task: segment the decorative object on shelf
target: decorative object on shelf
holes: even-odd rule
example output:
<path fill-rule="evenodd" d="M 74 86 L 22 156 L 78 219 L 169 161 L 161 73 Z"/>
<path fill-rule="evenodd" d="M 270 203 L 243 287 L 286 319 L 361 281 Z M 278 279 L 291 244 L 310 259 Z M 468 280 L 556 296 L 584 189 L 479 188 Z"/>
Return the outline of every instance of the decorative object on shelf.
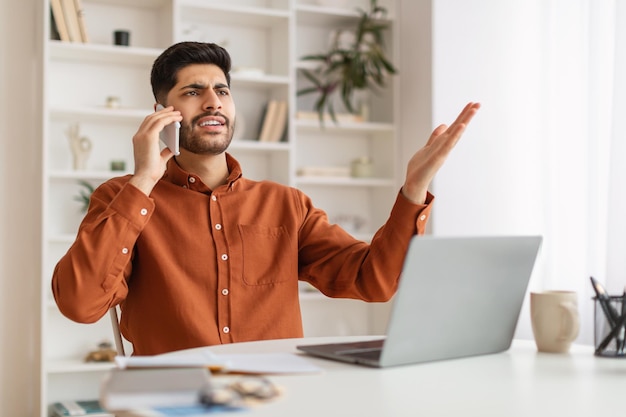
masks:
<path fill-rule="evenodd" d="M 124 160 L 112 160 L 110 163 L 110 167 L 111 171 L 125 171 L 126 167 L 126 164 Z"/>
<path fill-rule="evenodd" d="M 74 200 L 81 202 L 82 206 L 81 211 L 86 212 L 89 206 L 90 202 L 91 195 L 94 191 L 94 187 L 88 182 L 84 180 L 81 180 L 77 182 L 82 187 L 80 190 L 78 195 L 74 197 Z"/>
<path fill-rule="evenodd" d="M 351 163 L 351 176 L 358 178 L 365 178 L 373 176 L 373 163 L 371 158 L 367 157 L 359 157 L 361 158 L 354 159 Z"/>
<path fill-rule="evenodd" d="M 113 33 L 114 43 L 115 45 L 122 46 L 129 46 L 130 44 L 130 31 L 126 30 L 115 30 Z"/>
<path fill-rule="evenodd" d="M 297 171 L 297 175 L 301 177 L 326 177 L 349 178 L 350 176 L 350 168 L 342 166 L 302 166 Z"/>
<path fill-rule="evenodd" d="M 117 351 L 113 349 L 111 341 L 104 341 L 98 344 L 98 349 L 94 351 L 89 352 L 86 356 L 84 360 L 86 362 L 114 362 Z"/>
<path fill-rule="evenodd" d="M 119 97 L 115 96 L 107 96 L 105 106 L 108 108 L 115 109 L 120 107 L 121 101 Z"/>
<path fill-rule="evenodd" d="M 394 66 L 385 55 L 383 33 L 388 28 L 388 24 L 381 20 L 387 15 L 387 8 L 377 5 L 377 0 L 370 0 L 370 12 L 359 9 L 360 17 L 357 27 L 353 30 L 340 30 L 335 33 L 328 52 L 303 56 L 301 60 L 315 61 L 320 64 L 315 70 L 301 69 L 302 73 L 314 86 L 299 89 L 297 95 L 319 94 L 313 108 L 319 115 L 320 124 L 324 124 L 324 117 L 326 110 L 332 119 L 336 123 L 334 104 L 332 98 L 335 93 L 340 94 L 341 101 L 348 112 L 355 114 L 363 103 L 355 103 L 354 96 L 357 91 L 374 90 L 384 87 L 387 77 L 397 72 Z"/>
<path fill-rule="evenodd" d="M 66 130 L 66 133 L 70 142 L 70 146 L 73 156 L 73 168 L 76 170 L 84 170 L 86 167 L 86 163 L 92 148 L 92 143 L 87 137 L 81 137 L 79 132 L 80 128 L 79 124 L 75 123 Z"/>

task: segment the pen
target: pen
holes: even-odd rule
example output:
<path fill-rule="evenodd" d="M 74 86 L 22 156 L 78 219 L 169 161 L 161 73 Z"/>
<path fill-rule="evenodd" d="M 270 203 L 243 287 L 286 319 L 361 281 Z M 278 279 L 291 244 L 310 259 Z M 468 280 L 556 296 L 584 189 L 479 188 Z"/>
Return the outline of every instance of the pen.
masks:
<path fill-rule="evenodd" d="M 626 343 L 626 322 L 623 321 L 626 317 L 626 287 L 624 287 L 624 291 L 622 294 L 622 315 L 621 319 L 624 324 L 622 326 L 619 337 L 621 342 L 617 354 L 620 355 L 624 355 L 624 346 Z"/>
<path fill-rule="evenodd" d="M 625 318 L 620 316 L 611 303 L 610 297 L 602 285 L 592 277 L 590 277 L 591 283 L 601 307 L 611 328 L 609 335 L 601 343 L 596 350 L 596 354 L 598 354 L 607 347 L 611 340 L 616 337 L 615 353 L 618 354 L 624 343 L 624 332 L 621 331 L 622 327 L 626 325 L 626 320 L 621 320 Z"/>
<path fill-rule="evenodd" d="M 603 286 L 596 280 L 592 277 L 590 277 L 591 283 L 603 311 L 611 327 L 614 327 L 617 323 L 619 315 L 610 303 L 610 298 L 607 293 Z"/>
<path fill-rule="evenodd" d="M 626 315 L 623 315 L 615 326 L 613 326 L 610 332 L 602 341 L 598 346 L 595 351 L 596 355 L 600 354 L 608 345 L 612 339 L 618 335 L 618 334 L 626 324 Z"/>

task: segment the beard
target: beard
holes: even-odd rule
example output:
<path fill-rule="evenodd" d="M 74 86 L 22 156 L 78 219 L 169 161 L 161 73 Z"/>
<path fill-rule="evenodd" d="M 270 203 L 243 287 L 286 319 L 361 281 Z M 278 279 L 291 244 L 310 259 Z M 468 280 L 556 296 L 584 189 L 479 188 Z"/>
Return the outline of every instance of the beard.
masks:
<path fill-rule="evenodd" d="M 235 128 L 234 119 L 232 124 L 231 120 L 220 114 L 219 115 L 225 119 L 226 132 L 218 133 L 204 132 L 201 134 L 194 132 L 194 127 L 199 119 L 211 115 L 218 115 L 217 113 L 205 113 L 195 118 L 189 123 L 182 122 L 179 134 L 180 147 L 185 149 L 190 152 L 196 154 L 203 154 L 218 155 L 226 151 L 232 140 Z"/>

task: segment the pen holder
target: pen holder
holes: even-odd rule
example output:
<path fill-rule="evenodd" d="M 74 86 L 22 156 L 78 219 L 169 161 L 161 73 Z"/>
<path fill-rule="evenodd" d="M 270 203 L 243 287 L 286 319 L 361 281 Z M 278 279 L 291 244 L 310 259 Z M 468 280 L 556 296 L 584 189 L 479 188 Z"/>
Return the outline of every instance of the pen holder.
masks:
<path fill-rule="evenodd" d="M 594 337 L 595 355 L 605 357 L 626 357 L 626 348 L 625 344 L 626 338 L 626 311 L 625 304 L 626 300 L 624 296 L 607 296 L 601 299 L 594 297 Z"/>

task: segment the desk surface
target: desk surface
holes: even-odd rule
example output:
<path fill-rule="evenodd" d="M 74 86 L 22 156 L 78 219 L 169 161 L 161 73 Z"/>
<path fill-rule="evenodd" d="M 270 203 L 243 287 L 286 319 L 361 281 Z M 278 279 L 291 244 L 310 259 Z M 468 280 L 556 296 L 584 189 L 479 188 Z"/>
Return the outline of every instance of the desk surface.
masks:
<path fill-rule="evenodd" d="M 596 416 L 624 415 L 626 411 L 626 359 L 595 358 L 592 346 L 573 346 L 569 354 L 538 353 L 533 341 L 515 341 L 510 350 L 497 354 L 383 369 L 374 369 L 305 356 L 324 371 L 318 374 L 270 376 L 271 380 L 284 389 L 284 394 L 277 400 L 235 415 L 256 417 L 267 416 L 331 417 L 336 416 L 499 416 L 515 417 Z M 215 353 L 297 352 L 295 345 L 332 342 L 354 339 L 349 338 L 324 338 L 290 339 L 233 344 L 206 348 Z"/>

